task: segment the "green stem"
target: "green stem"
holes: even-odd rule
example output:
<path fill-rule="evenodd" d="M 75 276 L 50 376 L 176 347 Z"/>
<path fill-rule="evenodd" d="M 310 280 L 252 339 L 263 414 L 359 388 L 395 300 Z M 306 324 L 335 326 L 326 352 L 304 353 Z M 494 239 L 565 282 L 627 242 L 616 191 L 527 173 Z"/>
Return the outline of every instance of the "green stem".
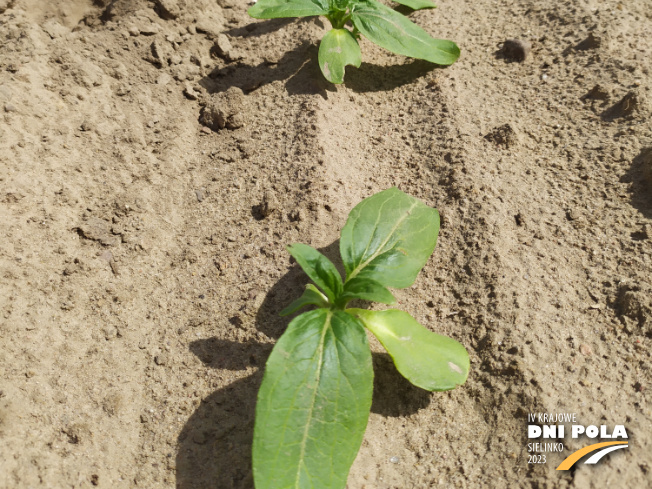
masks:
<path fill-rule="evenodd" d="M 335 10 L 330 13 L 327 17 L 331 24 L 334 29 L 340 29 L 344 28 L 345 24 L 351 19 L 351 14 L 346 11 L 347 10 L 341 11 Z"/>

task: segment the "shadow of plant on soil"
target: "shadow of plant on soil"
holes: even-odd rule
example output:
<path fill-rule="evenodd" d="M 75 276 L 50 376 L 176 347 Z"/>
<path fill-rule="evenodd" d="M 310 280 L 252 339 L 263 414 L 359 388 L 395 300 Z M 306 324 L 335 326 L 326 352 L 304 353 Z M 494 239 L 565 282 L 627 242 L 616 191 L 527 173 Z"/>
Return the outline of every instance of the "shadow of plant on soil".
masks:
<path fill-rule="evenodd" d="M 422 60 L 406 58 L 406 61 L 395 65 L 384 66 L 367 63 L 362 63 L 358 69 L 349 66 L 346 70 L 345 85 L 354 91 L 359 93 L 370 92 L 390 91 L 404 85 L 410 84 L 434 70 L 447 68 Z"/>
<path fill-rule="evenodd" d="M 624 175 L 619 179 L 623 183 L 630 183 L 631 203 L 645 218 L 652 218 L 652 193 L 650 190 L 652 187 L 652 147 L 642 150 L 633 160 L 631 166 Z"/>
<path fill-rule="evenodd" d="M 310 19 L 304 18 L 298 19 L 292 18 L 278 18 L 274 19 L 269 19 L 250 23 L 242 27 L 233 28 L 225 31 L 225 34 L 234 37 L 257 37 L 274 32 L 292 23 L 305 22 Z"/>
<path fill-rule="evenodd" d="M 246 60 L 228 63 L 224 66 L 215 68 L 210 74 L 200 80 L 199 84 L 210 93 L 221 93 L 232 87 L 238 87 L 245 93 L 249 93 L 263 86 L 276 81 L 285 81 L 285 86 L 289 95 L 318 94 L 325 98 L 328 92 L 336 91 L 336 86 L 327 81 L 321 73 L 318 62 L 318 53 L 319 45 L 304 41 L 293 49 L 285 53 L 278 61 L 272 62 L 264 61 L 256 65 L 247 64 Z M 422 60 L 406 58 L 406 60 L 394 65 L 384 66 L 363 62 L 359 68 L 351 66 L 346 67 L 345 86 L 358 93 L 388 91 L 413 82 L 434 70 L 447 68 Z M 281 22 L 280 27 L 287 24 Z M 239 32 L 247 28 L 240 28 Z"/>
<path fill-rule="evenodd" d="M 310 94 L 318 94 L 325 98 L 327 93 L 335 91 L 336 87 L 324 79 L 318 64 L 318 47 L 306 42 L 286 54 L 276 63 L 263 63 L 253 66 L 240 62 L 230 64 L 222 68 L 217 68 L 199 82 L 210 93 L 221 93 L 234 85 L 247 94 L 271 82 L 286 80 L 285 86 L 289 95 Z M 357 93 L 389 91 L 404 85 L 410 84 L 434 70 L 447 68 L 421 60 L 410 60 L 406 62 L 388 66 L 382 66 L 369 63 L 362 63 L 359 69 L 351 66 L 346 67 L 345 86 Z"/>
<path fill-rule="evenodd" d="M 177 489 L 254 489 L 251 468 L 251 453 L 257 392 L 262 381 L 265 362 L 274 344 L 257 342 L 239 343 L 214 337 L 195 341 L 188 347 L 207 367 L 240 371 L 254 367 L 258 369 L 250 376 L 237 380 L 206 397 L 185 424 L 178 438 L 178 451 L 176 459 Z M 397 372 L 388 354 L 373 353 L 372 357 L 374 366 L 374 391 L 371 411 L 377 414 L 394 417 L 410 415 L 427 406 L 432 394 L 413 386 Z M 268 293 L 256 316 L 256 328 L 271 338 L 279 338 L 291 319 L 277 314 L 290 302 L 301 294 L 308 279 L 297 264 L 277 282 Z M 319 250 L 338 264 L 339 240 Z"/>
<path fill-rule="evenodd" d="M 284 81 L 289 95 L 308 94 L 320 94 L 325 97 L 325 91 L 334 89 L 321 75 L 317 61 L 317 47 L 311 43 L 305 41 L 286 53 L 276 62 L 264 61 L 256 65 L 247 64 L 245 60 L 230 63 L 222 67 L 216 68 L 199 81 L 200 85 L 210 93 L 221 93 L 232 87 L 238 87 L 245 93 L 249 93 L 265 85 L 278 81 Z"/>

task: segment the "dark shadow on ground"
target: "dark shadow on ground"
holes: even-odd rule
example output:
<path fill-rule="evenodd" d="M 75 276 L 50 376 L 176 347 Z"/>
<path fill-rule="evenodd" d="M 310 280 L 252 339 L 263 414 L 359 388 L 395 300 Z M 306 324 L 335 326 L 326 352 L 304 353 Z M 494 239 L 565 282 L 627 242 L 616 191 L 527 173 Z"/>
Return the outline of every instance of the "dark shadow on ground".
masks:
<path fill-rule="evenodd" d="M 265 363 L 274 344 L 254 341 L 241 343 L 215 338 L 192 341 L 188 347 L 207 367 L 237 371 L 243 371 L 253 367 L 258 369 L 252 375 L 235 381 L 206 397 L 185 424 L 178 438 L 178 451 L 176 459 L 177 489 L 253 489 L 251 462 L 256 397 L 262 378 Z M 429 405 L 431 393 L 413 386 L 397 372 L 388 354 L 372 354 L 375 373 L 372 412 L 385 416 L 407 416 Z M 301 294 L 308 279 L 297 264 L 292 269 L 277 282 L 267 295 L 257 314 L 255 328 L 271 338 L 278 338 L 284 331 L 291 318 L 278 316 L 279 311 Z M 339 258 L 339 240 L 319 250 L 334 262 L 342 272 Z"/>
<path fill-rule="evenodd" d="M 269 34 L 286 26 L 293 23 L 299 24 L 304 23 L 316 23 L 321 29 L 325 28 L 328 23 L 323 22 L 322 17 L 304 17 L 300 18 L 286 18 L 270 19 L 262 21 L 252 22 L 242 27 L 233 28 L 223 32 L 228 35 L 234 37 L 257 37 Z"/>
<path fill-rule="evenodd" d="M 233 62 L 214 69 L 210 74 L 200 80 L 199 84 L 210 93 L 221 93 L 234 86 L 240 88 L 243 92 L 248 93 L 275 81 L 284 81 L 289 95 L 304 94 L 321 94 L 325 96 L 325 91 L 334 89 L 321 75 L 317 61 L 318 47 L 308 42 L 303 42 L 294 49 L 285 53 L 278 62 L 264 62 L 254 65 L 248 64 L 244 61 Z"/>
<path fill-rule="evenodd" d="M 372 357 L 374 366 L 374 386 L 371 412 L 389 417 L 409 416 L 428 406 L 433 394 L 420 388 L 414 386 L 397 371 L 389 354 L 383 353 L 373 353 Z"/>
<path fill-rule="evenodd" d="M 262 377 L 262 368 L 254 374 L 236 381 L 206 397 L 187 422 L 179 435 L 176 461 L 177 489 L 253 489 L 253 481 L 251 471 L 251 449 L 252 445 L 256 396 Z M 218 354 L 228 357 L 236 353 L 242 345 L 222 343 Z M 228 351 L 234 347 L 235 352 Z"/>
<path fill-rule="evenodd" d="M 350 66 L 346 68 L 345 84 L 354 91 L 362 93 L 367 92 L 389 91 L 401 86 L 411 83 L 436 69 L 446 68 L 426 61 L 413 59 L 403 63 L 389 66 L 382 66 L 366 63 L 362 63 L 359 69 Z"/>
<path fill-rule="evenodd" d="M 600 116 L 606 122 L 613 122 L 621 119 L 626 120 L 630 120 L 634 118 L 635 114 L 639 107 L 640 101 L 636 92 L 628 92 L 625 96 L 612 106 L 607 108 Z"/>
<path fill-rule="evenodd" d="M 228 35 L 234 37 L 256 37 L 265 35 L 278 30 L 292 23 L 297 22 L 297 19 L 291 18 L 280 18 L 276 19 L 270 19 L 262 21 L 249 23 L 246 26 L 234 28 L 224 31 Z M 300 20 L 306 21 L 306 18 Z"/>
<path fill-rule="evenodd" d="M 630 183 L 631 201 L 632 205 L 647 218 L 652 218 L 652 147 L 642 150 L 634 159 L 630 168 L 620 180 L 624 183 Z"/>
<path fill-rule="evenodd" d="M 216 68 L 207 76 L 200 80 L 199 84 L 210 93 L 218 93 L 223 92 L 234 86 L 239 88 L 246 94 L 275 81 L 285 81 L 285 86 L 289 95 L 310 94 L 318 94 L 325 98 L 328 92 L 336 91 L 336 87 L 325 79 L 318 65 L 318 45 L 307 42 L 303 42 L 292 50 L 285 53 L 281 59 L 276 62 L 264 62 L 254 65 L 248 64 L 244 61 L 233 62 Z M 381 66 L 363 62 L 359 68 L 351 66 L 346 67 L 345 85 L 358 93 L 388 91 L 413 82 L 434 70 L 447 68 L 423 60 L 407 59 L 403 63 L 389 66 Z"/>

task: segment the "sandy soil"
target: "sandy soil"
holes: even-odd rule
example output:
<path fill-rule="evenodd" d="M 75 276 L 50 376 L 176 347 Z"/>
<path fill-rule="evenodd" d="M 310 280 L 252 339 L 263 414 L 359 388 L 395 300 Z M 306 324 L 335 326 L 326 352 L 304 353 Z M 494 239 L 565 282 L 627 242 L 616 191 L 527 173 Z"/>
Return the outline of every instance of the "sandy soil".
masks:
<path fill-rule="evenodd" d="M 335 87 L 322 80 L 316 60 L 318 41 L 329 25 L 316 19 L 256 21 L 246 16 L 246 1 L 231 0 L 0 0 L 0 488 L 252 488 L 250 454 L 255 397 L 267 355 L 288 322 L 276 313 L 303 289 L 304 279 L 283 247 L 292 242 L 309 243 L 336 258 L 338 233 L 350 209 L 362 198 L 394 185 L 439 209 L 443 222 L 437 250 L 413 287 L 397 292 L 402 308 L 433 330 L 459 339 L 470 350 L 472 371 L 466 385 L 449 393 L 430 394 L 405 384 L 376 342 L 374 403 L 364 443 L 349 477 L 349 488 L 510 487 L 552 488 L 649 487 L 652 482 L 652 413 L 650 405 L 652 318 L 652 14 L 649 1 L 440 0 L 438 9 L 413 13 L 411 18 L 437 37 L 456 40 L 463 53 L 457 64 L 445 69 L 393 55 L 363 40 L 361 69 L 347 68 L 346 85 Z M 565 454 L 551 453 L 547 464 L 528 464 L 527 412 L 569 412 L 585 424 L 626 425 L 631 445 L 596 464 L 561 473 L 554 469 L 568 453 L 587 444 L 587 440 L 568 440 Z M 510 60 L 500 49 L 506 39 L 526 39 L 533 47 L 524 62 Z"/>

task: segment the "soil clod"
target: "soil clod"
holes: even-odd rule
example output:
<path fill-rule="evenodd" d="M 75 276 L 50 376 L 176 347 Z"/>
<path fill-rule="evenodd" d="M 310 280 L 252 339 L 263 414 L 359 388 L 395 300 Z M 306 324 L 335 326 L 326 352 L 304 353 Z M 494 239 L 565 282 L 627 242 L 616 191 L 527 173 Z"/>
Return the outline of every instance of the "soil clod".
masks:
<path fill-rule="evenodd" d="M 219 34 L 216 39 L 211 49 L 211 54 L 222 59 L 226 61 L 234 61 L 242 58 L 233 47 L 230 41 L 227 36 L 223 34 Z"/>
<path fill-rule="evenodd" d="M 197 100 L 199 97 L 199 95 L 190 84 L 186 84 L 183 91 L 184 95 L 190 100 Z"/>
<path fill-rule="evenodd" d="M 180 14 L 181 10 L 176 0 L 155 0 L 155 9 L 160 17 L 166 20 L 173 20 L 177 18 Z"/>
<path fill-rule="evenodd" d="M 242 113 L 244 106 L 245 95 L 240 88 L 234 87 L 230 87 L 226 92 L 212 96 L 210 101 L 203 110 L 200 120 L 201 123 L 215 131 L 218 131 L 225 128 L 233 130 L 242 127 L 245 123 L 244 117 Z"/>
<path fill-rule="evenodd" d="M 261 201 L 258 205 L 253 207 L 252 212 L 255 218 L 259 220 L 263 219 L 269 216 L 275 212 L 279 208 L 279 204 L 275 194 L 271 190 L 266 190 Z"/>
<path fill-rule="evenodd" d="M 511 60 L 511 61 L 522 62 L 527 58 L 531 50 L 531 44 L 529 41 L 518 39 L 509 39 L 504 42 L 500 52 L 505 58 Z"/>
<path fill-rule="evenodd" d="M 105 246 L 117 246 L 121 241 L 120 237 L 112 234 L 110 231 L 110 223 L 101 219 L 95 218 L 89 218 L 81 224 L 75 229 L 79 235 L 88 240 L 96 241 Z"/>
<path fill-rule="evenodd" d="M 169 361 L 169 356 L 166 352 L 162 352 L 155 356 L 154 361 L 157 365 L 161 366 L 165 366 Z"/>
<path fill-rule="evenodd" d="M 509 148 L 516 144 L 517 140 L 516 134 L 510 124 L 505 124 L 495 128 L 483 137 L 488 141 L 508 149 Z"/>

